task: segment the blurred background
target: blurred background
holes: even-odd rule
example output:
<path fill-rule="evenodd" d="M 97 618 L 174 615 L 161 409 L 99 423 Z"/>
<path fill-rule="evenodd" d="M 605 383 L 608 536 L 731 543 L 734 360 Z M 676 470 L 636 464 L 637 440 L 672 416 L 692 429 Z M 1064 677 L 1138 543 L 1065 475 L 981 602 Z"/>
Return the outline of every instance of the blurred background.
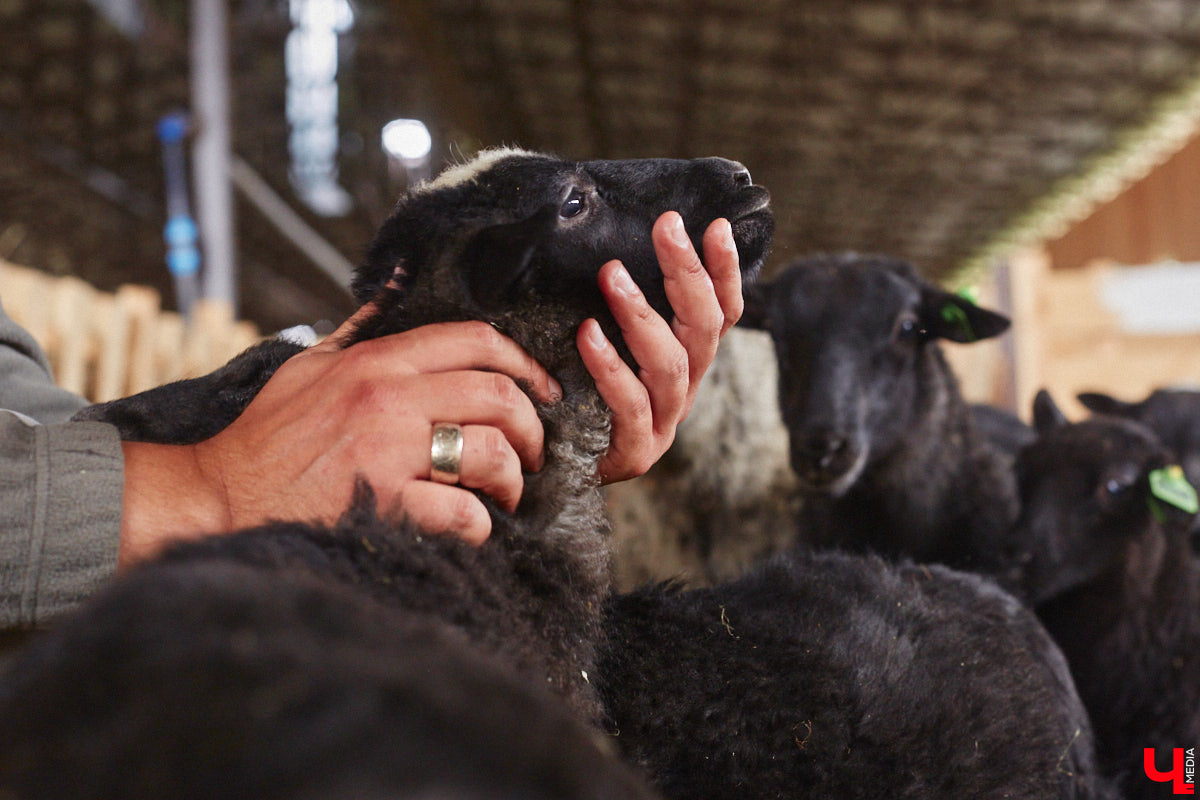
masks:
<path fill-rule="evenodd" d="M 1044 384 L 1065 400 L 1086 387 L 1137 400 L 1154 386 L 1200 382 L 1200 108 L 1200 5 L 1192 0 L 757 0 L 0 0 L 0 296 L 7 311 L 43 339 L 64 384 L 100 400 L 218 364 L 257 337 L 295 324 L 340 320 L 354 308 L 345 288 L 353 265 L 400 191 L 482 147 L 508 144 L 581 158 L 720 155 L 741 160 L 772 193 L 779 225 L 768 274 L 791 259 L 818 251 L 882 252 L 909 259 L 926 275 L 953 288 L 976 287 L 981 301 L 1014 317 L 1012 334 L 952 354 L 970 397 L 1027 413 L 1030 396 Z"/>

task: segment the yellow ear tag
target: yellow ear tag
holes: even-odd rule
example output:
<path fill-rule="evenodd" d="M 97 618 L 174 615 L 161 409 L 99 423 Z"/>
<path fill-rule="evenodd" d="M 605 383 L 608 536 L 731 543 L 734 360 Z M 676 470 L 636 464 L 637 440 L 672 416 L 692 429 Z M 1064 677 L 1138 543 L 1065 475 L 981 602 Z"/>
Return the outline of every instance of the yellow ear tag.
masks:
<path fill-rule="evenodd" d="M 1192 514 L 1196 513 L 1200 508 L 1196 491 L 1187 480 L 1180 465 L 1172 465 L 1149 472 L 1149 482 L 1152 496 L 1187 513 Z"/>

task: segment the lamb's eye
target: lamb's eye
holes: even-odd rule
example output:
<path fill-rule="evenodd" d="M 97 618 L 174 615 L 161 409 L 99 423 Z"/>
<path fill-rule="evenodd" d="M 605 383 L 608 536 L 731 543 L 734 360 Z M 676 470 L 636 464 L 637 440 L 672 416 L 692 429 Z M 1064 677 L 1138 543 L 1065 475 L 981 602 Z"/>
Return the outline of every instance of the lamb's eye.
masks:
<path fill-rule="evenodd" d="M 904 315 L 897 320 L 894 330 L 893 337 L 896 342 L 911 342 L 915 341 L 922 335 L 923 331 L 918 318 L 914 315 Z"/>
<path fill-rule="evenodd" d="M 1100 499 L 1102 507 L 1107 507 L 1125 496 L 1137 484 L 1139 477 L 1139 472 L 1136 466 L 1131 464 L 1125 464 L 1112 469 L 1102 478 L 1100 486 Z"/>
<path fill-rule="evenodd" d="M 572 189 L 560 208 L 559 216 L 564 219 L 569 219 L 576 216 L 582 212 L 586 206 L 586 196 L 580 189 Z"/>

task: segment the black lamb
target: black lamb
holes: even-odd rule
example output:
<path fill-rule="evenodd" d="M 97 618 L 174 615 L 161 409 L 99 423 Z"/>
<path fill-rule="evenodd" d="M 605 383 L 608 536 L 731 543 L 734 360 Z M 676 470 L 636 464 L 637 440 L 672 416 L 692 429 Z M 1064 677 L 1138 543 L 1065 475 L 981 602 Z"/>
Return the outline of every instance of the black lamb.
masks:
<path fill-rule="evenodd" d="M 1128 797 L 1169 797 L 1170 787 L 1151 782 L 1143 771 L 1144 748 L 1155 748 L 1164 767 L 1173 749 L 1195 747 L 1200 740 L 1200 564 L 1190 550 L 1188 531 L 1196 510 L 1194 494 L 1167 450 L 1147 428 L 1130 420 L 1101 415 L 1070 425 L 1045 391 L 1035 399 L 1035 423 L 1041 435 L 1017 459 L 1022 512 L 1012 535 L 1026 593 L 1044 624 L 1066 655 L 1080 693 L 1093 719 L 1101 763 L 1122 779 Z"/>
<path fill-rule="evenodd" d="M 1184 471 L 1189 482 L 1194 486 L 1200 486 L 1200 391 L 1188 389 L 1157 389 L 1139 402 L 1122 401 L 1110 395 L 1098 392 L 1084 392 L 1077 396 L 1081 403 L 1095 413 L 1125 417 L 1136 420 L 1149 427 L 1171 451 Z M 1200 552 L 1200 517 L 1193 523 L 1192 536 L 1193 551 Z"/>
<path fill-rule="evenodd" d="M 887 257 L 846 254 L 797 260 L 773 279 L 747 287 L 747 309 L 741 324 L 770 331 L 779 363 L 779 402 L 790 440 L 790 458 L 804 496 L 797 522 L 801 541 L 807 545 L 901 557 L 986 572 L 999 571 L 1002 536 L 1018 513 L 1009 459 L 979 431 L 937 341 L 973 342 L 998 335 L 1008 327 L 1009 319 L 921 280 L 909 263 Z"/>
<path fill-rule="evenodd" d="M 434 625 L 517 675 L 557 691 L 580 720 L 596 721 L 601 711 L 589 681 L 609 579 L 609 546 L 595 468 L 608 443 L 609 416 L 575 350 L 574 333 L 584 318 L 595 317 L 619 346 L 620 336 L 595 283 L 598 269 L 608 259 L 620 258 L 657 311 L 670 313 L 649 234 L 655 218 L 670 208 L 681 212 L 693 242 L 717 216 L 730 219 L 743 271 L 754 272 L 764 258 L 773 225 L 766 190 L 752 184 L 744 166 L 722 159 L 569 162 L 540 154 L 504 150 L 488 152 L 406 195 L 378 233 L 354 282 L 360 302 L 382 295 L 381 311 L 358 329 L 360 340 L 437 321 L 483 319 L 515 339 L 562 383 L 564 399 L 539 408 L 546 429 L 544 468 L 527 478 L 520 506 L 512 516 L 493 508 L 493 535 L 479 548 L 408 525 L 390 526 L 377 517 L 365 490 L 337 527 L 285 522 L 177 548 L 84 609 L 74 622 L 36 641 L 0 687 L 0 786 L 30 787 L 49 773 L 73 775 L 82 782 L 72 796 L 87 797 L 87 762 L 71 759 L 104 730 L 126 730 L 129 736 L 109 738 L 104 753 L 130 772 L 150 768 L 151 740 L 173 741 L 179 721 L 163 710 L 181 703 L 201 715 L 186 724 L 219 727 L 200 692 L 213 692 L 212 708 L 240 707 L 249 718 L 260 712 L 259 696 L 239 680 L 223 680 L 227 659 L 241 656 L 259 681 L 286 693 L 293 683 L 273 684 L 271 659 L 252 657 L 257 641 L 275 636 L 272 624 L 242 610 L 247 603 L 273 603 L 270 587 L 305 582 L 317 595 L 350 593 L 382 619 L 349 627 Z M 172 442 L 198 441 L 227 425 L 296 346 L 277 340 L 251 350 L 217 373 L 84 411 L 83 418 L 113 421 L 127 438 Z M 312 724 L 302 703 L 298 718 L 279 718 L 270 735 L 304 738 Z M 297 619 L 300 652 L 339 644 Z M 200 770 L 224 754 L 203 748 L 174 751 L 170 755 Z M 32 705 L 21 686 L 60 687 L 82 676 L 86 686 L 68 697 L 52 688 Z M 391 651 L 360 647 L 351 667 L 371 672 Z M 259 576 L 248 599 L 238 581 L 215 580 L 225 572 Z M 193 770 L 180 769 L 169 794 L 192 789 Z M 360 708 L 350 702 L 332 724 L 355 726 Z M 248 720 L 224 737 L 258 735 Z M 178 669 L 191 678 L 170 682 L 154 675 Z M 115 607 L 123 610 L 124 627 L 104 623 Z M 159 643 L 170 662 L 157 661 L 146 640 Z M 311 769 L 303 764 L 268 764 L 264 769 Z M 105 634 L 91 647 L 81 646 L 92 630 Z M 429 791 L 403 781 L 393 791 Z M 394 747 L 417 746 L 404 737 Z M 45 718 L 64 721 L 46 728 Z"/>
<path fill-rule="evenodd" d="M 608 637 L 597 675 L 616 742 L 668 798 L 722 800 L 793 798 L 1090 798 L 1114 797 L 1096 766 L 1089 722 L 1061 654 L 1030 612 L 988 578 L 939 566 L 891 565 L 874 556 L 796 551 L 776 556 L 737 581 L 687 592 L 659 585 L 614 598 L 607 610 Z"/>
<path fill-rule="evenodd" d="M 1193 486 L 1200 486 L 1200 390 L 1188 389 L 1156 389 L 1139 402 L 1123 401 L 1105 393 L 1095 392 L 1083 392 L 1078 395 L 1079 401 L 1090 410 L 1097 413 L 1134 419 L 1150 428 L 1173 453 Z"/>

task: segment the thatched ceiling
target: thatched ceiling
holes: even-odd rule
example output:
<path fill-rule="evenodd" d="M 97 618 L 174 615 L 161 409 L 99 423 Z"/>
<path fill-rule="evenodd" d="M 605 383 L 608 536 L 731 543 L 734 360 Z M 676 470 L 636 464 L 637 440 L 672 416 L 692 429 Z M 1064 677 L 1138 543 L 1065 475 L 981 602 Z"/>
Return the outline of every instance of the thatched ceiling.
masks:
<path fill-rule="evenodd" d="M 396 191 L 378 143 L 381 124 L 400 115 L 428 121 L 439 160 L 485 145 L 506 143 L 582 157 L 722 155 L 742 160 L 773 193 L 780 224 L 774 263 L 815 250 L 881 250 L 911 259 L 931 274 L 944 275 L 987 246 L 1035 203 L 1123 142 L 1126 133 L 1145 125 L 1167 99 L 1193 87 L 1200 67 L 1200 5 L 1190 0 L 824 0 L 737 2 L 726 0 L 353 0 L 354 27 L 341 38 L 339 83 L 342 138 L 339 180 L 356 202 L 349 216 L 331 221 L 306 212 L 288 184 L 283 46 L 290 27 L 285 0 L 242 0 L 233 4 L 236 151 L 353 261 Z M 122 34 L 83 0 L 0 0 L 0 255 L 52 270 L 76 272 L 103 286 L 130 279 L 162 284 L 160 155 L 152 127 L 160 114 L 187 101 L 187 14 L 184 0 L 144 0 L 141 33 Z M 245 204 L 238 206 L 243 311 L 269 328 L 344 313 L 348 304 L 308 261 Z"/>

